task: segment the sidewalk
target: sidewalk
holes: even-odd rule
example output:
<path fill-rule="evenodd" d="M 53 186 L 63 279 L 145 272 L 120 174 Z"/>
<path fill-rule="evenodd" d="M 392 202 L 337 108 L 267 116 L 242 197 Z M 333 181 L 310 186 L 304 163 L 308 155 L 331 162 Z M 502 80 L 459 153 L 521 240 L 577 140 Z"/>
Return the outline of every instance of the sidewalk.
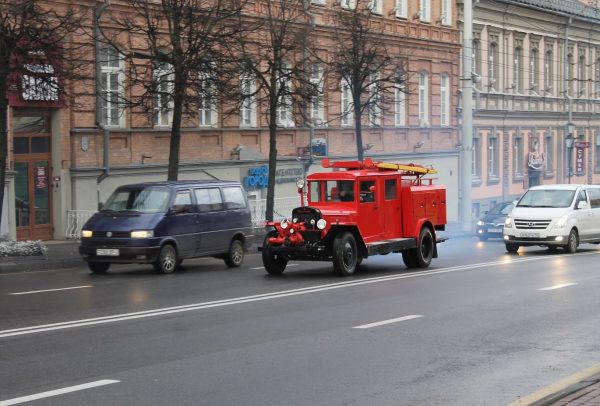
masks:
<path fill-rule="evenodd" d="M 84 262 L 78 252 L 79 240 L 55 240 L 53 241 L 45 241 L 44 244 L 47 248 L 46 255 L 30 256 L 0 257 L 0 273 L 17 272 L 54 269 L 69 268 L 79 266 L 83 266 Z"/>

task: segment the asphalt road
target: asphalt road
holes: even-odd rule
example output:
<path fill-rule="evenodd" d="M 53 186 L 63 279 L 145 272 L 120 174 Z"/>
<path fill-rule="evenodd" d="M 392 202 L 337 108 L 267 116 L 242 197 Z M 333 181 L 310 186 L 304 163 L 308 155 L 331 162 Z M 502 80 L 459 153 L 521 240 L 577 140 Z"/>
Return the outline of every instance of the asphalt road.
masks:
<path fill-rule="evenodd" d="M 538 247 L 523 249 L 516 255 L 505 254 L 503 243 L 466 238 L 449 240 L 439 246 L 439 256 L 427 271 L 407 271 L 397 254 L 366 259 L 357 275 L 343 279 L 334 275 L 329 263 L 292 262 L 283 277 L 270 277 L 263 271 L 259 255 L 248 255 L 243 268 L 229 269 L 218 259 L 186 261 L 184 271 L 162 277 L 147 266 L 115 266 L 108 275 L 94 276 L 85 269 L 0 274 L 0 406 L 5 406 L 28 400 L 39 405 L 504 405 L 600 361 L 600 325 L 597 312 L 600 307 L 600 248 L 585 244 L 577 254 L 550 253 Z"/>

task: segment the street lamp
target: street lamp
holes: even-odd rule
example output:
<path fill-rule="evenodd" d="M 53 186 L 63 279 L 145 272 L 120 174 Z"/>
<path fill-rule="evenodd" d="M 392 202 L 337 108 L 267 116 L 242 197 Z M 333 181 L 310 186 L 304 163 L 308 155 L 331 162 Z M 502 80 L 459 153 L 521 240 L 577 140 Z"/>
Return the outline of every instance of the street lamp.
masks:
<path fill-rule="evenodd" d="M 570 121 L 567 125 L 567 133 L 565 137 L 566 156 L 567 178 L 567 183 L 570 183 L 570 181 L 572 170 L 571 166 L 572 150 L 574 143 L 575 139 L 573 134 L 575 129 L 575 125 Z"/>

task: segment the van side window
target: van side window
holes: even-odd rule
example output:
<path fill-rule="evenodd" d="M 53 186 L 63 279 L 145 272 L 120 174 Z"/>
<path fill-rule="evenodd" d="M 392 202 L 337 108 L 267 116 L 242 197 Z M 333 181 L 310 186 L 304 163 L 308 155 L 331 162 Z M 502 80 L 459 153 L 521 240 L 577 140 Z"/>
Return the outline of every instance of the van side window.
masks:
<path fill-rule="evenodd" d="M 191 195 L 189 190 L 184 190 L 182 191 L 177 191 L 173 202 L 172 209 L 176 212 L 191 212 L 192 208 Z"/>
<path fill-rule="evenodd" d="M 576 208 L 579 203 L 579 202 L 584 201 L 582 202 L 587 202 L 587 198 L 585 190 L 581 190 L 578 195 L 577 198 L 575 205 Z"/>
<path fill-rule="evenodd" d="M 600 189 L 598 188 L 590 188 L 588 191 L 588 196 L 590 200 L 590 204 L 591 208 L 600 208 Z"/>
<path fill-rule="evenodd" d="M 205 188 L 201 189 L 195 189 L 194 191 L 198 207 L 199 212 L 203 212 L 214 211 L 223 209 L 223 204 L 219 188 Z"/>
<path fill-rule="evenodd" d="M 224 187 L 223 191 L 226 209 L 234 209 L 245 208 L 246 204 L 242 190 L 238 187 Z"/>

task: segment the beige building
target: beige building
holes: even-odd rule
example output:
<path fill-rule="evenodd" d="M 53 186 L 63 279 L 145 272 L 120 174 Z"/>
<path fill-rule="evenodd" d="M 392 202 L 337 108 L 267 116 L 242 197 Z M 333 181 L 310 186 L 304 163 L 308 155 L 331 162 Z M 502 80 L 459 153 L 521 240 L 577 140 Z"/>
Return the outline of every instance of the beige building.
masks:
<path fill-rule="evenodd" d="M 514 199 L 519 196 L 531 185 L 553 183 L 600 183 L 600 60 L 600 11 L 590 2 L 551 0 L 474 0 L 473 17 L 473 50 L 465 50 L 473 55 L 473 80 L 475 88 L 473 96 L 473 138 L 472 195 L 474 221 L 495 202 Z"/>

